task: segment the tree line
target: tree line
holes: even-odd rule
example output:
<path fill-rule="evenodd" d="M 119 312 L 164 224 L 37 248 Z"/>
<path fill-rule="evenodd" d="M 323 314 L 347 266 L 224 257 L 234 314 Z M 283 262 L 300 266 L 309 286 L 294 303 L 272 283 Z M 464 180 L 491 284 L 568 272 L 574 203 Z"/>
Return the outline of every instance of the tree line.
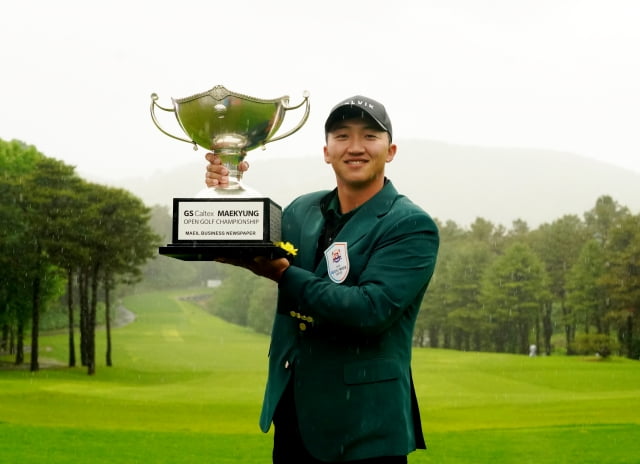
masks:
<path fill-rule="evenodd" d="M 615 353 L 636 359 L 640 358 L 640 215 L 634 215 L 609 196 L 601 196 L 584 216 L 568 215 L 531 230 L 525 221 L 514 220 L 510 229 L 479 217 L 466 229 L 452 221 L 438 222 L 441 238 L 440 252 L 433 279 L 422 303 L 416 326 L 414 345 L 466 350 L 503 352 L 529 354 L 532 344 L 544 355 L 563 351 L 568 354 L 597 353 L 603 356 Z M 249 326 L 262 333 L 270 332 L 276 296 L 276 287 L 242 269 L 228 268 L 226 279 L 205 306 L 212 313 L 238 324 Z"/>
<path fill-rule="evenodd" d="M 0 282 L 0 351 L 14 353 L 16 365 L 24 363 L 26 334 L 30 331 L 30 370 L 39 370 L 39 328 L 41 315 L 51 302 L 66 298 L 68 322 L 69 366 L 76 366 L 75 329 L 79 330 L 81 363 L 90 375 L 96 372 L 95 334 L 98 300 L 104 303 L 107 342 L 106 365 L 111 366 L 111 294 L 118 284 L 137 282 L 142 276 L 142 265 L 155 254 L 160 239 L 150 226 L 151 210 L 139 199 L 127 191 L 85 181 L 75 173 L 75 168 L 42 154 L 34 147 L 20 141 L 0 141 Z"/>
<path fill-rule="evenodd" d="M 547 356 L 554 350 L 553 336 L 563 345 L 567 354 L 596 353 L 606 356 L 613 352 L 636 359 L 640 358 L 640 215 L 635 215 L 607 195 L 597 198 L 594 207 L 582 215 L 567 215 L 530 231 L 525 221 L 515 220 L 510 230 L 479 218 L 465 231 L 452 221 L 441 225 L 442 246 L 436 273 L 422 307 L 418 323 L 418 344 L 458 349 L 520 353 L 528 353 L 533 343 Z"/>

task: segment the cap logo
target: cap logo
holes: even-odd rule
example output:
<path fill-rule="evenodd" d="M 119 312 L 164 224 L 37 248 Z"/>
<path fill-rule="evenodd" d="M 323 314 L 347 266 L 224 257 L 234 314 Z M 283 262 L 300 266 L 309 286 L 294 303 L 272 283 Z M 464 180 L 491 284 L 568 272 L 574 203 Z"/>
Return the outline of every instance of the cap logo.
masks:
<path fill-rule="evenodd" d="M 362 106 L 367 108 L 374 109 L 374 105 L 364 100 L 355 100 L 351 99 L 353 100 L 348 100 L 343 103 L 343 105 L 348 105 L 346 104 Z"/>

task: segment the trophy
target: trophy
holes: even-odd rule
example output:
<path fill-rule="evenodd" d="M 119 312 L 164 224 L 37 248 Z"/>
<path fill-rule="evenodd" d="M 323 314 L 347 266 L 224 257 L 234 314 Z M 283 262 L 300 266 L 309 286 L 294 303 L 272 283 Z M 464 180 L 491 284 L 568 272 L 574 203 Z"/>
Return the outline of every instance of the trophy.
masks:
<path fill-rule="evenodd" d="M 160 254 L 187 261 L 202 261 L 220 258 L 249 258 L 262 255 L 269 259 L 287 255 L 287 247 L 281 243 L 281 206 L 242 183 L 238 167 L 249 151 L 289 136 L 298 131 L 306 123 L 310 108 L 308 91 L 303 93 L 303 100 L 298 105 L 289 106 L 289 96 L 269 100 L 256 98 L 230 91 L 222 86 L 216 86 L 208 91 L 184 98 L 172 99 L 173 108 L 159 106 L 157 93 L 151 95 L 151 117 L 157 128 L 167 136 L 193 145 L 194 151 L 201 147 L 219 156 L 222 163 L 229 171 L 229 181 L 228 185 L 206 188 L 193 198 L 173 198 L 173 218 L 172 243 L 158 249 Z M 181 129 L 188 138 L 174 135 L 162 128 L 156 116 L 156 108 L 166 112 L 174 112 Z M 277 135 L 287 111 L 300 108 L 305 105 L 303 117 L 294 128 Z"/>

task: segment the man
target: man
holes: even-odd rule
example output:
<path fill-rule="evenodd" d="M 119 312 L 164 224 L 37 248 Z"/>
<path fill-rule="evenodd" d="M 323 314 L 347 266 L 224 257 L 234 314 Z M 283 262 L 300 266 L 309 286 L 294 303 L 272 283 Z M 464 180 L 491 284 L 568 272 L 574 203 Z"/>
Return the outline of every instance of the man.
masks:
<path fill-rule="evenodd" d="M 258 259 L 250 263 L 237 263 L 278 283 L 279 293 L 269 356 L 269 373 L 260 421 L 261 430 L 267 432 L 272 422 L 275 426 L 273 463 L 355 462 L 360 463 L 406 463 L 408 452 L 425 447 L 410 366 L 414 325 L 421 302 L 434 269 L 439 241 L 435 223 L 426 213 L 397 191 L 384 174 L 386 164 L 394 159 L 398 147 L 392 142 L 392 126 L 384 106 L 370 98 L 356 96 L 339 103 L 331 111 L 325 123 L 326 144 L 323 159 L 334 169 L 337 187 L 333 190 L 306 194 L 294 200 L 282 213 L 282 239 L 300 250 L 290 261 L 284 258 L 273 260 Z M 212 186 L 225 181 L 226 171 L 213 154 L 208 154 L 207 185 Z"/>

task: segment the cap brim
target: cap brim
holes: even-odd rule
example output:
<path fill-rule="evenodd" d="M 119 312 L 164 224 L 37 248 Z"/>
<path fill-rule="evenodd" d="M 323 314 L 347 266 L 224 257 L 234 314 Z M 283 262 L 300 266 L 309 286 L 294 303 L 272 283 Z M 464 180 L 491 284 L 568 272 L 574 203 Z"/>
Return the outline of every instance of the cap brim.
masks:
<path fill-rule="evenodd" d="M 383 131 L 388 132 L 388 129 L 382 124 L 372 115 L 361 107 L 350 105 L 345 105 L 336 109 L 329 115 L 325 124 L 325 132 L 329 132 L 334 125 L 339 121 L 357 118 L 362 119 L 369 119 L 377 124 L 378 127 Z"/>

